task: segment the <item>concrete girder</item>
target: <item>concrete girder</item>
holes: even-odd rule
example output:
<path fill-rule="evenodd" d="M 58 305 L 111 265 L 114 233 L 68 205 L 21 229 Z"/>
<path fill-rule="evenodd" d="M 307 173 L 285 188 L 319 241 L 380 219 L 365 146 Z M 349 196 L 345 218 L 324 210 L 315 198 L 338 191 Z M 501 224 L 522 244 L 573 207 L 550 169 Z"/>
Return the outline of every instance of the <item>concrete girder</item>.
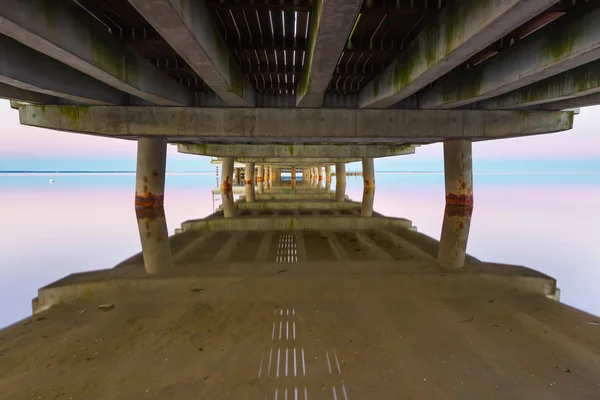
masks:
<path fill-rule="evenodd" d="M 223 157 L 230 156 L 247 158 L 258 157 L 278 157 L 301 158 L 305 157 L 324 158 L 352 158 L 373 157 L 375 158 L 411 154 L 415 153 L 415 146 L 405 145 L 396 146 L 384 145 L 347 145 L 343 146 L 333 145 L 309 145 L 297 144 L 283 145 L 279 144 L 263 145 L 208 144 L 178 144 L 178 152 L 182 153 L 193 154 L 217 157 Z"/>
<path fill-rule="evenodd" d="M 576 97 L 545 104 L 533 107 L 536 109 L 543 110 L 563 110 L 575 108 L 592 106 L 596 105 L 600 105 L 600 92 L 580 97 Z"/>
<path fill-rule="evenodd" d="M 231 55 L 229 50 L 218 29 L 213 22 L 211 14 L 206 5 L 204 0 L 191 1 L 167 0 L 128 0 L 140 13 L 190 66 L 230 107 L 252 107 L 255 103 L 255 91 Z"/>
<path fill-rule="evenodd" d="M 361 91 L 359 97 L 359 108 L 386 108 L 413 94 L 461 64 L 473 55 L 518 27 L 556 2 L 555 0 L 528 1 L 516 0 L 479 0 L 477 1 L 459 1 L 447 6 L 431 24 L 423 30 L 399 57 Z"/>
<path fill-rule="evenodd" d="M 497 97 L 492 98 L 478 103 L 476 108 L 483 109 L 510 109 L 528 107 L 530 106 L 581 97 L 595 93 L 600 92 L 600 60 L 582 65 L 574 69 L 570 70 Z"/>
<path fill-rule="evenodd" d="M 312 157 L 300 158 L 290 158 L 284 157 L 280 158 L 272 157 L 263 158 L 245 157 L 239 157 L 235 161 L 244 163 L 251 162 L 260 163 L 266 165 L 291 165 L 295 166 L 320 164 L 321 165 L 334 165 L 338 162 L 348 163 L 360 161 L 360 158 L 338 158 L 332 157 L 316 158 Z"/>
<path fill-rule="evenodd" d="M 518 42 L 510 49 L 502 52 L 490 59 L 469 70 L 452 73 L 445 76 L 434 86 L 418 95 L 419 109 L 444 109 L 455 108 L 504 94 L 600 58 L 600 8 L 595 1 L 582 9 L 575 10 Z"/>
<path fill-rule="evenodd" d="M 8 37 L 0 35 L 0 82 L 23 90 L 41 93 L 48 96 L 59 97 L 80 103 L 100 105 L 122 104 L 125 99 L 125 94 L 97 80 L 52 58 L 38 52 Z M 2 22 L 0 18 L 0 31 L 2 26 Z"/>
<path fill-rule="evenodd" d="M 56 97 L 32 91 L 19 88 L 9 85 L 0 82 L 0 98 L 9 100 L 29 103 L 34 104 L 56 104 L 57 102 Z"/>
<path fill-rule="evenodd" d="M 436 142 L 449 139 L 487 140 L 547 133 L 572 129 L 573 112 L 550 112 L 447 110 L 346 110 L 324 109 L 207 108 L 169 107 L 119 107 L 45 106 L 26 105 L 19 108 L 21 123 L 25 125 L 111 137 L 134 139 L 141 137 L 166 137 L 170 141 L 201 140 L 222 143 L 226 141 L 242 143 L 295 143 L 304 142 L 320 143 L 401 142 Z"/>
<path fill-rule="evenodd" d="M 298 107 L 321 107 L 323 100 L 324 94 L 330 82 L 342 52 L 345 46 L 363 2 L 362 0 L 316 0 L 312 12 L 308 38 L 308 50 L 306 56 L 306 61 L 301 75 L 298 81 L 296 93 L 296 103 Z"/>
<path fill-rule="evenodd" d="M 170 106 L 191 105 L 193 100 L 192 92 L 172 78 L 157 69 L 144 59 L 136 55 L 89 16 L 83 9 L 73 2 L 50 0 L 0 0 L 0 33 L 13 38 L 45 55 L 49 56 L 115 88 L 158 105 Z"/>

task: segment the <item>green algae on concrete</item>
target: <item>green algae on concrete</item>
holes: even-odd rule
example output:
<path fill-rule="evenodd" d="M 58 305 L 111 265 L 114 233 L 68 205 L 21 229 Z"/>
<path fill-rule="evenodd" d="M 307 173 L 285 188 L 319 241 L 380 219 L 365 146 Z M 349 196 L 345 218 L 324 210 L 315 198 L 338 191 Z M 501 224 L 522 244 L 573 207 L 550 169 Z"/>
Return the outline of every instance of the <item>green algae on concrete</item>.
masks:
<path fill-rule="evenodd" d="M 299 100 L 307 94 L 308 90 L 311 69 L 312 67 L 312 63 L 317 37 L 322 11 L 322 0 L 317 0 L 314 5 L 311 17 L 310 28 L 308 37 L 309 39 L 309 45 L 306 60 L 306 64 L 298 82 L 297 93 L 297 99 Z"/>
<path fill-rule="evenodd" d="M 557 61 L 564 57 L 571 55 L 577 42 L 583 35 L 585 29 L 585 25 L 576 20 L 571 22 L 568 24 L 563 24 L 562 29 L 550 29 L 544 30 L 544 34 L 541 48 L 543 56 L 550 57 L 552 60 Z"/>
<path fill-rule="evenodd" d="M 88 36 L 91 54 L 91 61 L 95 66 L 108 73 L 120 80 L 134 87 L 139 88 L 138 80 L 139 74 L 137 60 L 135 56 L 119 44 L 110 40 L 103 34 L 92 29 L 91 30 L 81 25 L 77 27 L 80 33 L 86 32 Z"/>
<path fill-rule="evenodd" d="M 88 106 L 59 106 L 58 108 L 60 114 L 67 123 L 70 128 L 78 128 L 82 117 L 86 117 L 88 115 L 90 107 Z"/>

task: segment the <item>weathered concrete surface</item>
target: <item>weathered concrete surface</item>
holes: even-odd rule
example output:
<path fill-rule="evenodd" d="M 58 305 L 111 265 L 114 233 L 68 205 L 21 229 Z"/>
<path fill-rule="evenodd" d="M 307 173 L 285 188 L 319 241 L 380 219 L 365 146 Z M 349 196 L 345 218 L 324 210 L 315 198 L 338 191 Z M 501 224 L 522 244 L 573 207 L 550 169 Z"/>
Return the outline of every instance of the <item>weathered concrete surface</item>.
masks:
<path fill-rule="evenodd" d="M 223 209 L 223 214 L 225 218 L 230 218 L 235 216 L 235 208 L 232 190 L 233 174 L 234 165 L 234 161 L 233 157 L 224 157 L 222 161 L 221 190 L 222 201 Z"/>
<path fill-rule="evenodd" d="M 308 49 L 306 55 L 306 61 L 296 89 L 296 103 L 298 107 L 306 107 L 317 108 L 322 105 L 324 94 L 330 82 L 342 52 L 345 46 L 354 23 L 362 5 L 362 0 L 319 0 L 314 3 L 310 19 L 311 24 L 308 36 Z"/>
<path fill-rule="evenodd" d="M 13 101 L 19 101 L 34 104 L 57 104 L 57 99 L 56 97 L 40 93 L 29 90 L 21 89 L 4 83 L 0 83 L 0 99 L 7 99 Z M 15 108 L 18 109 L 18 104 Z"/>
<path fill-rule="evenodd" d="M 159 105 L 169 106 L 184 105 L 191 105 L 193 100 L 192 93 L 182 85 L 127 49 L 125 45 L 107 32 L 106 28 L 102 26 L 77 5 L 72 2 L 49 0 L 0 0 L 0 33 L 16 39 L 25 45 L 72 67 L 98 80 L 125 92 Z M 69 80 L 61 80 L 61 85 L 72 84 Z M 44 69 L 44 73 L 52 72 Z"/>
<path fill-rule="evenodd" d="M 600 9 L 596 2 L 590 2 L 587 7 L 575 10 L 518 42 L 510 50 L 501 52 L 490 60 L 466 71 L 446 75 L 433 87 L 419 95 L 419 107 L 424 109 L 447 108 L 454 108 L 503 94 L 541 80 L 600 58 Z"/>
<path fill-rule="evenodd" d="M 481 0 L 477 1 L 460 1 L 448 5 L 431 24 L 429 24 L 399 57 L 361 91 L 359 99 L 359 107 L 385 108 L 415 93 L 465 61 L 470 57 L 518 27 L 556 2 L 552 0 L 532 1 L 510 0 L 495 1 L 491 0 Z"/>
<path fill-rule="evenodd" d="M 361 211 L 361 215 L 364 217 L 370 217 L 373 215 L 373 211 L 375 188 L 375 177 L 374 162 L 373 158 L 363 158 L 362 161 L 363 187 L 363 193 Z"/>
<path fill-rule="evenodd" d="M 534 108 L 545 110 L 562 110 L 574 108 L 584 107 L 596 105 L 600 104 L 600 93 L 594 93 L 586 96 L 570 98 L 570 99 L 547 103 L 537 106 Z"/>
<path fill-rule="evenodd" d="M 307 165 L 317 163 L 329 163 L 333 164 L 337 161 L 347 163 L 360 161 L 360 158 L 338 158 L 324 157 L 320 158 L 306 157 L 305 158 L 287 157 L 238 157 L 235 161 L 243 163 L 251 162 L 260 163 L 267 165 L 276 165 L 285 164 L 288 166 L 292 165 L 297 166 Z"/>
<path fill-rule="evenodd" d="M 138 138 L 136 174 L 135 205 L 136 208 L 162 208 L 164 203 L 164 198 L 166 158 L 166 140 L 162 138 Z"/>
<path fill-rule="evenodd" d="M 171 46 L 214 91 L 219 96 L 231 107 L 245 107 L 254 106 L 255 98 L 254 90 L 231 55 L 222 37 L 204 0 L 190 1 L 155 0 L 128 0 Z"/>
<path fill-rule="evenodd" d="M 478 103 L 477 107 L 481 109 L 515 109 L 581 97 L 600 92 L 600 60 L 598 60 L 581 66 L 505 94 Z"/>
<path fill-rule="evenodd" d="M 313 185 L 313 191 L 309 192 L 304 191 L 292 192 L 270 192 L 270 189 L 266 190 L 264 194 L 259 194 L 255 197 L 257 201 L 276 200 L 328 200 L 334 199 L 335 193 L 325 193 L 317 191 Z M 314 178 L 313 181 L 317 181 Z"/>
<path fill-rule="evenodd" d="M 0 82 L 20 89 L 42 93 L 46 95 L 59 97 L 77 102 L 99 105 L 124 104 L 125 94 L 97 80 L 52 58 L 38 52 L 10 38 L 0 35 Z M 0 31 L 2 26 L 2 20 L 0 16 Z M 0 1 L 0 10 L 2 6 Z"/>
<path fill-rule="evenodd" d="M 178 152 L 183 153 L 219 157 L 231 156 L 239 158 L 261 158 L 272 157 L 279 158 L 283 157 L 294 158 L 349 158 L 356 159 L 364 157 L 385 157 L 409 154 L 415 153 L 415 146 L 404 145 L 400 146 L 372 145 L 352 145 L 350 144 L 343 146 L 323 144 L 316 145 L 294 144 L 283 145 L 279 144 L 261 145 L 215 144 L 206 143 L 204 144 L 178 144 Z"/>
<path fill-rule="evenodd" d="M 445 268 L 455 269 L 464 267 L 472 212 L 474 210 L 470 207 L 447 205 L 445 208 L 437 260 L 440 265 Z"/>
<path fill-rule="evenodd" d="M 473 207 L 472 149 L 472 145 L 470 141 L 466 140 L 452 140 L 444 142 L 444 169 L 445 179 L 446 205 L 463 206 Z"/>
<path fill-rule="evenodd" d="M 145 270 L 150 275 L 159 275 L 167 273 L 171 271 L 173 267 L 173 263 L 169 238 L 165 216 L 163 208 L 154 208 L 152 209 L 137 209 L 136 213 Z"/>
<path fill-rule="evenodd" d="M 175 142 L 198 139 L 205 141 L 255 143 L 267 142 L 274 143 L 330 142 L 341 143 L 390 143 L 433 142 L 454 138 L 483 140 L 539 134 L 572 129 L 573 112 L 472 111 L 468 110 L 364 110 L 229 108 L 149 107 L 118 107 L 38 106 L 30 105 L 19 108 L 21 124 L 112 137 L 130 138 L 145 137 L 166 137 Z"/>
<path fill-rule="evenodd" d="M 272 200 L 252 203 L 242 202 L 236 203 L 237 207 L 242 210 L 324 210 L 360 210 L 360 203 L 350 202 L 339 203 L 331 200 L 306 200 L 302 201 L 286 200 Z"/>
<path fill-rule="evenodd" d="M 356 216 L 303 215 L 299 216 L 278 216 L 276 219 L 268 216 L 246 216 L 238 218 L 233 218 L 225 219 L 221 218 L 196 220 L 185 221 L 182 225 L 182 231 L 195 230 L 234 231 L 253 230 L 257 231 L 302 230 L 369 230 L 403 228 L 410 228 L 412 225 L 411 221 L 400 218 L 389 218 L 374 215 L 372 218 L 360 218 Z"/>

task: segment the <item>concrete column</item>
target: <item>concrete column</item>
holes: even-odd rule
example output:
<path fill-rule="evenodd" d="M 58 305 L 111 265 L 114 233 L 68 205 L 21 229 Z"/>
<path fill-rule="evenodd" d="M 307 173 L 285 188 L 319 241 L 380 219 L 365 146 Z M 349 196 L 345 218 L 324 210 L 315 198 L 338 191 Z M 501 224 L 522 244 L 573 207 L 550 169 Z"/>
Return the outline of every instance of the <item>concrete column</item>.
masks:
<path fill-rule="evenodd" d="M 325 191 L 328 192 L 331 190 L 332 176 L 331 166 L 330 165 L 326 165 L 328 166 L 325 166 Z"/>
<path fill-rule="evenodd" d="M 445 210 L 441 234 L 437 260 L 441 267 L 455 269 L 462 268 L 464 265 L 472 212 L 472 208 L 462 206 L 446 205 Z"/>
<path fill-rule="evenodd" d="M 172 257 L 167 227 L 165 217 L 164 210 L 161 206 L 160 208 L 154 208 L 136 209 L 136 213 L 142 249 L 145 270 L 150 275 L 157 275 L 172 272 Z"/>
<path fill-rule="evenodd" d="M 292 189 L 295 189 L 296 187 L 296 171 L 295 167 L 292 167 L 291 170 L 291 185 Z"/>
<path fill-rule="evenodd" d="M 166 139 L 160 138 L 140 138 L 138 141 L 137 155 L 136 178 L 135 208 L 156 208 L 163 207 L 165 179 L 166 157 L 166 147 L 167 143 Z"/>
<path fill-rule="evenodd" d="M 449 140 L 444 142 L 444 161 L 446 200 L 446 205 L 452 205 L 472 207 L 473 203 L 472 164 L 472 146 L 470 140 L 458 139 L 460 140 Z"/>
<path fill-rule="evenodd" d="M 254 173 L 254 163 L 248 162 L 245 167 L 245 186 L 246 202 L 251 203 L 255 201 L 255 196 Z"/>
<path fill-rule="evenodd" d="M 336 202 L 344 202 L 345 200 L 346 182 L 346 178 L 345 163 L 336 163 Z"/>
<path fill-rule="evenodd" d="M 374 197 L 375 189 L 375 182 L 374 163 L 373 158 L 362 158 L 364 190 L 363 194 L 361 210 L 361 216 L 368 217 L 372 216 L 373 210 Z"/>
<path fill-rule="evenodd" d="M 235 207 L 233 199 L 232 182 L 233 177 L 234 161 L 234 157 L 222 157 L 222 176 L 221 191 L 224 217 L 229 218 L 233 217 L 235 213 Z"/>
<path fill-rule="evenodd" d="M 257 183 L 259 195 L 264 193 L 264 181 L 263 183 L 264 177 L 264 169 L 263 165 L 259 165 L 258 167 L 257 174 Z"/>
<path fill-rule="evenodd" d="M 234 181 L 236 185 L 240 185 L 241 181 L 241 172 L 240 168 L 235 168 L 234 171 L 234 175 L 235 179 Z"/>

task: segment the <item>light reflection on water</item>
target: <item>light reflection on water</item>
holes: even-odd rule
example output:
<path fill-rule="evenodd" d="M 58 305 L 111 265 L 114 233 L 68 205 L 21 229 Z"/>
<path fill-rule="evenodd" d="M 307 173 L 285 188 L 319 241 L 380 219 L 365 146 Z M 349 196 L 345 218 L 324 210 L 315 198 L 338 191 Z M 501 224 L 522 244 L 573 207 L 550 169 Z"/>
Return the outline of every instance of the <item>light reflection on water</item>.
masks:
<path fill-rule="evenodd" d="M 0 318 L 0 327 L 31 314 L 30 302 L 39 288 L 74 272 L 109 268 L 141 250 L 133 203 L 134 174 L 54 175 L 55 184 L 50 184 L 48 175 L 0 176 L 0 191 L 3 195 L 0 216 L 5 234 L 0 244 L 1 263 L 0 300 L 4 306 Z M 600 281 L 600 248 L 596 245 L 600 234 L 600 210 L 596 207 L 600 192 L 600 175 L 520 175 L 474 174 L 475 205 L 472 217 L 467 252 L 481 260 L 522 265 L 541 271 L 557 279 L 561 294 L 561 301 L 594 314 L 600 314 L 600 299 L 595 294 L 595 283 Z M 383 174 L 378 174 L 374 210 L 383 215 L 410 219 L 420 232 L 439 240 L 444 212 L 443 174 Z M 213 196 L 211 190 L 217 186 L 215 173 L 200 174 L 172 174 L 167 176 L 165 207 L 169 235 L 186 220 L 205 217 L 220 205 L 219 196 Z M 361 178 L 348 176 L 346 192 L 351 199 L 360 201 L 363 191 Z"/>

